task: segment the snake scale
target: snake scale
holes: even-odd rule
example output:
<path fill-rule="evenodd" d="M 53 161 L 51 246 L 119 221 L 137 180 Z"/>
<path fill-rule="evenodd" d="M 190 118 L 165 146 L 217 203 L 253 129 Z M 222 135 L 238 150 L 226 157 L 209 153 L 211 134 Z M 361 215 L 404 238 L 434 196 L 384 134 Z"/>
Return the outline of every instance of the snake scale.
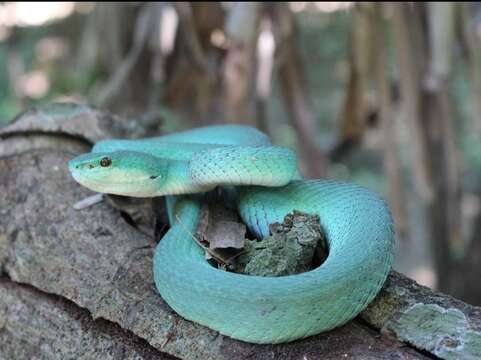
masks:
<path fill-rule="evenodd" d="M 370 303 L 382 287 L 393 261 L 394 235 L 391 215 L 385 202 L 373 192 L 354 184 L 325 180 L 303 180 L 298 171 L 295 154 L 289 149 L 273 146 L 266 135 L 254 128 L 238 125 L 214 125 L 159 137 L 134 140 L 104 140 L 96 143 L 91 152 L 77 157 L 69 162 L 69 169 L 77 182 L 97 192 L 140 197 L 166 196 L 171 227 L 155 249 L 153 267 L 155 284 L 163 299 L 181 316 L 236 339 L 254 343 L 282 343 L 306 337 L 340 326 L 353 318 Z M 320 267 L 305 273 L 281 277 L 267 277 L 249 276 L 216 269 L 206 261 L 204 252 L 192 238 L 199 221 L 201 201 L 202 193 L 212 190 L 218 185 L 232 190 L 239 214 L 251 231 L 259 237 L 269 235 L 269 223 L 282 222 L 285 215 L 295 210 L 319 215 L 321 225 L 327 239 L 329 251 L 328 257 Z"/>

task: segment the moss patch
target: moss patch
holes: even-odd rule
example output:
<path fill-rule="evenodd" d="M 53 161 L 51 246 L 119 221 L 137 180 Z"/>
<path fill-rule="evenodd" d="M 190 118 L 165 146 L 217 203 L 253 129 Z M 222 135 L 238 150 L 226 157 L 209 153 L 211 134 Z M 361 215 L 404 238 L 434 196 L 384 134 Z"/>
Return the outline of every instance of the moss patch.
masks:
<path fill-rule="evenodd" d="M 243 254 L 239 256 L 236 271 L 250 275 L 265 276 L 282 276 L 296 274 L 311 270 L 315 261 L 317 250 L 321 247 L 321 252 L 325 254 L 325 248 L 323 238 L 318 216 L 306 214 L 295 211 L 293 213 L 286 216 L 283 223 L 273 223 L 270 228 L 272 235 L 260 241 L 246 241 Z"/>

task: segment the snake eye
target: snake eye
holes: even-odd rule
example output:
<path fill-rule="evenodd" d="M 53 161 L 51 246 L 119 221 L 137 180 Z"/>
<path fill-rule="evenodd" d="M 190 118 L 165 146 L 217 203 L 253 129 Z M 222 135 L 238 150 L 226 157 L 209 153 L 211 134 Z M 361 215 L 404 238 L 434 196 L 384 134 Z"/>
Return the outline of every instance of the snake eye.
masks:
<path fill-rule="evenodd" d="M 105 157 L 100 160 L 100 164 L 102 167 L 106 167 L 110 166 L 112 162 L 110 158 L 109 157 Z"/>

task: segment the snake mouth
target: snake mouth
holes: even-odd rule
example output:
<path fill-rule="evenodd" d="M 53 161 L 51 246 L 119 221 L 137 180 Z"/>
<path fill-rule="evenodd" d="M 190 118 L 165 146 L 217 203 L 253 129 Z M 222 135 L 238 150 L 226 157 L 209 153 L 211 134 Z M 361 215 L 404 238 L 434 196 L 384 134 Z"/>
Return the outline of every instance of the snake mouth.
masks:
<path fill-rule="evenodd" d="M 81 185 L 95 192 L 119 195 L 137 197 L 148 197 L 157 191 L 157 179 L 161 178 L 161 175 L 144 175 L 133 178 L 122 179 L 120 176 L 110 177 L 107 182 L 103 177 L 97 177 L 91 169 L 73 169 L 69 169 L 74 180 Z"/>
<path fill-rule="evenodd" d="M 110 185 L 113 187 L 125 185 L 134 186 L 138 186 L 144 184 L 149 183 L 161 177 L 161 175 L 140 176 L 135 178 L 131 178 L 123 180 L 118 177 L 114 179 L 109 179 L 108 183 L 103 179 L 96 179 L 90 176 L 82 171 L 72 171 L 71 173 L 73 178 L 79 183 L 85 186 L 92 185 L 97 186 L 101 186 Z"/>

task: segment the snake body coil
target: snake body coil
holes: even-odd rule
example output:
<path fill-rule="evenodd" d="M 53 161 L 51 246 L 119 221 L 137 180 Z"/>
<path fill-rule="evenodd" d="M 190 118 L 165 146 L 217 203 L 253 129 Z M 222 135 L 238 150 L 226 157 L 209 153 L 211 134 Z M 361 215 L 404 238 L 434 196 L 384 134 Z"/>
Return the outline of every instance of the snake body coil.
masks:
<path fill-rule="evenodd" d="M 100 192 L 134 196 L 177 195 L 168 198 L 171 228 L 156 247 L 154 258 L 154 279 L 161 296 L 178 313 L 185 318 L 207 326 L 233 338 L 256 343 L 280 343 L 306 337 L 342 325 L 354 317 L 370 303 L 379 291 L 387 276 L 393 260 L 394 235 L 391 216 L 385 202 L 372 192 L 353 184 L 320 180 L 300 180 L 294 154 L 286 149 L 272 146 L 266 136 L 255 129 L 243 126 L 227 125 L 202 128 L 152 139 L 136 140 L 108 140 L 97 143 L 91 153 L 73 159 L 68 166 L 78 183 Z M 281 277 L 258 277 L 227 272 L 213 268 L 205 259 L 204 252 L 191 238 L 198 225 L 201 202 L 195 195 L 180 195 L 209 191 L 218 185 L 235 185 L 238 211 L 250 230 L 260 237 L 268 235 L 269 223 L 282 222 L 285 215 L 295 210 L 318 214 L 328 242 L 329 254 L 322 266 L 306 273 Z"/>

